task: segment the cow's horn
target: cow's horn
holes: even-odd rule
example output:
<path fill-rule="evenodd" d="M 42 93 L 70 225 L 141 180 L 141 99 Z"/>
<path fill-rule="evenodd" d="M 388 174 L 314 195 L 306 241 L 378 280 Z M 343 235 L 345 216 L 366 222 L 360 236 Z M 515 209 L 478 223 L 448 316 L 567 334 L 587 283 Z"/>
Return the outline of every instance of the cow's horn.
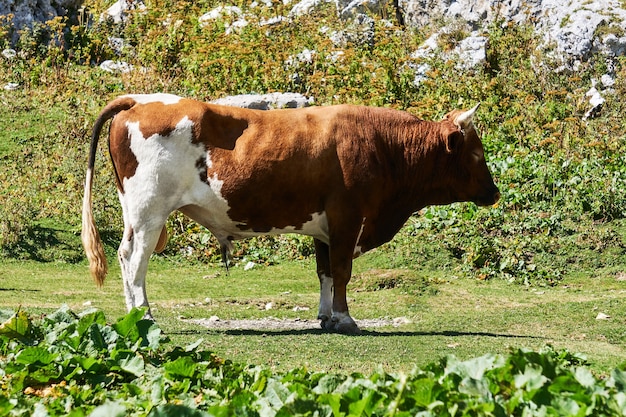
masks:
<path fill-rule="evenodd" d="M 480 105 L 480 101 L 475 107 L 459 115 L 455 120 L 455 124 L 461 128 L 461 129 L 465 129 L 466 128 L 472 123 L 473 115 Z"/>

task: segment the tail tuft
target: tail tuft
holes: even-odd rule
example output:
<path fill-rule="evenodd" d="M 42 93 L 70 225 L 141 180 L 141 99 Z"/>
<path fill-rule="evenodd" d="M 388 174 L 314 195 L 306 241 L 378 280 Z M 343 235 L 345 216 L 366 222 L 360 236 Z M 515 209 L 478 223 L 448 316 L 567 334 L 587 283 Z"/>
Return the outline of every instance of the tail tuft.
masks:
<path fill-rule="evenodd" d="M 93 217 L 92 206 L 91 185 L 93 177 L 93 171 L 90 169 L 87 174 L 83 204 L 82 219 L 82 226 L 81 239 L 89 262 L 91 274 L 98 287 L 102 287 L 104 282 L 105 277 L 108 271 L 107 263 L 103 245 Z"/>

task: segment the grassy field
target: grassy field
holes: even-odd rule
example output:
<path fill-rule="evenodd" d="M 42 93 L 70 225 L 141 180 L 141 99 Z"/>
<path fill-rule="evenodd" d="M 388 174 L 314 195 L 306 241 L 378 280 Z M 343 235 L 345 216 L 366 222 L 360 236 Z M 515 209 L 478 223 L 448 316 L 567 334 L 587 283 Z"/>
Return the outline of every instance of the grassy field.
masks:
<path fill-rule="evenodd" d="M 594 276 L 572 274 L 563 286 L 540 288 L 526 288 L 504 282 L 460 279 L 431 271 L 376 268 L 380 255 L 372 253 L 357 261 L 348 299 L 355 319 L 403 319 L 398 326 L 363 328 L 364 336 L 352 337 L 324 333 L 318 329 L 275 329 L 271 327 L 210 329 L 187 321 L 217 316 L 223 321 L 241 319 L 315 319 L 318 300 L 317 282 L 312 261 L 294 261 L 272 266 L 258 266 L 248 271 L 236 266 L 227 275 L 223 268 L 153 259 L 148 279 L 148 292 L 157 320 L 174 345 L 184 346 L 202 338 L 201 347 L 236 362 L 262 364 L 281 372 L 303 365 L 313 371 L 368 374 L 380 366 L 387 372 L 408 372 L 448 354 L 469 358 L 488 353 L 506 353 L 512 348 L 538 349 L 547 345 L 586 354 L 593 370 L 601 376 L 623 362 L 626 355 L 624 336 L 626 309 L 623 276 L 605 272 Z M 50 313 L 66 302 L 76 312 L 92 307 L 101 308 L 110 319 L 125 314 L 119 269 L 115 265 L 103 289 L 97 289 L 89 277 L 85 265 L 50 263 L 3 261 L 0 270 L 0 308 L 9 309 L 22 308 L 31 313 Z M 600 312 L 611 317 L 603 320 L 597 319 Z"/>

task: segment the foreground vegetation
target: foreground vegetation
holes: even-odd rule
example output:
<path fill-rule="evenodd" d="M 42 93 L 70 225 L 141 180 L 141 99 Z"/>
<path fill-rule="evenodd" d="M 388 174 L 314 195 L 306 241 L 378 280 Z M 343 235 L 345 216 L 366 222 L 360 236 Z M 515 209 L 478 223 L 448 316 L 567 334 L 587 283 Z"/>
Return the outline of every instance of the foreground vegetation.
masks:
<path fill-rule="evenodd" d="M 65 308 L 39 319 L 34 319 L 22 311 L 2 313 L 0 329 L 0 384 L 0 411 L 2 415 L 32 412 L 50 416 L 64 415 L 75 416 L 227 416 L 236 415 L 259 416 L 369 416 L 580 415 L 609 416 L 626 414 L 626 372 L 615 369 L 607 379 L 599 380 L 583 366 L 585 359 L 564 351 L 545 350 L 539 353 L 518 349 L 507 355 L 487 355 L 464 362 L 450 356 L 407 374 L 393 375 L 380 370 L 368 376 L 356 373 L 342 376 L 311 372 L 304 368 L 297 368 L 283 374 L 275 374 L 265 368 L 231 363 L 199 348 L 201 340 L 186 347 L 163 348 L 161 331 L 153 322 L 140 319 L 145 311 L 135 310 L 108 326 L 101 311 L 91 310 L 76 314 Z"/>
<path fill-rule="evenodd" d="M 328 30 L 348 30 L 329 4 L 309 17 L 271 27 L 250 26 L 227 36 L 224 20 L 201 26 L 198 17 L 218 4 L 212 1 L 147 3 L 147 12 L 132 14 L 124 27 L 93 19 L 92 25 L 60 19 L 20 34 L 16 56 L 0 56 L 0 86 L 16 82 L 16 90 L 0 90 L 0 201 L 0 306 L 14 312 L 22 304 L 28 313 L 5 314 L 0 346 L 0 411 L 21 414 L 37 403 L 52 415 L 83 415 L 101 405 L 100 415 L 196 415 L 186 406 L 221 416 L 238 410 L 243 415 L 285 415 L 314 409 L 325 415 L 428 413 L 440 415 L 465 413 L 501 415 L 508 413 L 620 414 L 624 412 L 624 378 L 626 246 L 626 147 L 623 97 L 626 92 L 626 66 L 620 60 L 614 69 L 616 82 L 597 118 L 582 120 L 587 107 L 583 94 L 607 69 L 604 59 L 592 58 L 574 74 L 552 72 L 548 60 L 536 51 L 532 30 L 516 25 L 497 24 L 490 27 L 486 64 L 471 70 L 460 69 L 454 59 L 441 54 L 427 60 L 431 68 L 428 79 L 415 85 L 411 54 L 430 33 L 401 29 L 374 15 L 374 41 L 362 43 L 355 37 L 340 48 L 328 40 Z M 347 338 L 315 332 L 203 331 L 180 318 L 233 317 L 302 317 L 292 307 L 305 305 L 311 318 L 318 304 L 310 239 L 295 236 L 254 239 L 239 243 L 234 267 L 228 276 L 218 269 L 219 249 L 207 231 L 175 214 L 167 222 L 172 238 L 166 252 L 153 259 L 147 285 L 159 320 L 171 340 L 163 344 L 159 331 L 131 315 L 108 327 L 101 312 L 54 311 L 65 301 L 76 311 L 85 303 L 94 303 L 111 318 L 124 315 L 117 269 L 102 292 L 90 286 L 80 244 L 80 208 L 89 134 L 95 116 L 109 99 L 123 93 L 164 91 L 207 100 L 238 93 L 291 91 L 313 96 L 317 105 L 342 102 L 394 107 L 434 120 L 453 108 L 482 103 L 476 119 L 502 199 L 498 206 L 479 209 L 471 203 L 429 208 L 413 218 L 392 242 L 357 261 L 351 289 L 354 318 L 408 317 L 410 324 L 366 332 L 366 338 Z M 96 217 L 112 262 L 121 233 L 121 216 L 106 150 L 101 148 L 96 185 Z M 136 70 L 125 74 L 106 73 L 96 66 L 105 59 L 120 59 L 132 64 Z M 254 9 L 260 18 L 286 14 L 281 2 Z M 463 28 L 440 40 L 441 51 L 450 51 L 465 33 Z M 8 47 L 12 28 L 0 19 L 0 47 Z M 306 49 L 316 50 L 309 62 L 288 60 Z M 119 52 L 108 41 L 112 33 L 128 41 Z M 86 4 L 98 15 L 104 2 L 88 0 Z M 440 359 L 444 352 L 454 352 L 460 359 Z M 591 362 L 586 362 L 573 352 L 585 351 Z M 29 331 L 12 333 L 12 322 Z M 243 267 L 251 261 L 258 267 L 244 273 Z M 611 317 L 597 321 L 599 312 Z"/>

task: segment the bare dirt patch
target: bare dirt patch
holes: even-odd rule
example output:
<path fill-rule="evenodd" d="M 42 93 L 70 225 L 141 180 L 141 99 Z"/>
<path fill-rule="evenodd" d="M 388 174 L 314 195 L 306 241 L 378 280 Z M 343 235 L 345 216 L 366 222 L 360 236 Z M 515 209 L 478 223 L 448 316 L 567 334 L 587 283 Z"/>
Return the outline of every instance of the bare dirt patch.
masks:
<path fill-rule="evenodd" d="M 270 317 L 259 319 L 245 319 L 239 320 L 221 319 L 214 316 L 210 318 L 196 319 L 185 319 L 184 321 L 188 323 L 193 323 L 210 329 L 219 330 L 297 330 L 320 329 L 320 321 L 311 319 L 282 319 Z M 402 325 L 410 323 L 410 320 L 404 317 L 400 317 L 392 319 L 371 319 L 355 320 L 361 329 L 386 327 L 398 327 Z"/>

